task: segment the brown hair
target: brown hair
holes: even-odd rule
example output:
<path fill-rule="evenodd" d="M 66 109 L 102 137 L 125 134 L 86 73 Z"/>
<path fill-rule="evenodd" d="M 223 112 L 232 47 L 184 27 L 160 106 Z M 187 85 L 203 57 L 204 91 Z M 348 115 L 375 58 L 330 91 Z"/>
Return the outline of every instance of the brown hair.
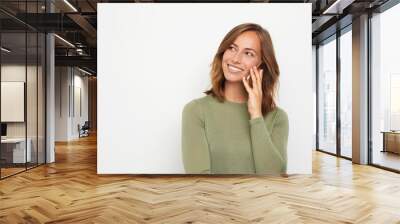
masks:
<path fill-rule="evenodd" d="M 222 65 L 222 58 L 224 53 L 235 40 L 238 36 L 247 31 L 254 31 L 257 35 L 260 41 L 261 49 L 261 58 L 262 62 L 259 68 L 263 69 L 262 90 L 263 94 L 262 101 L 262 112 L 263 116 L 276 108 L 275 98 L 276 94 L 279 75 L 279 67 L 276 60 L 272 42 L 270 35 L 266 29 L 257 24 L 251 23 L 245 23 L 235 27 L 230 31 L 226 35 L 222 41 L 213 59 L 211 73 L 211 80 L 212 88 L 204 92 L 206 95 L 211 95 L 216 98 L 221 102 L 225 101 L 224 92 L 225 78 L 223 74 Z"/>

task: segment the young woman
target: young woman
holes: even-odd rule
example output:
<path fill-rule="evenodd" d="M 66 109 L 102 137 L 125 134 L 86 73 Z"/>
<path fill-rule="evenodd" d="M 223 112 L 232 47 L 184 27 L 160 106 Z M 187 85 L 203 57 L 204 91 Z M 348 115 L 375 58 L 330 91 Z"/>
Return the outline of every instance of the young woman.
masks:
<path fill-rule="evenodd" d="M 286 112 L 277 106 L 275 100 L 279 72 L 270 35 L 266 30 L 257 24 L 248 23 L 235 26 L 223 39 L 213 60 L 211 74 L 212 88 L 205 92 L 206 96 L 193 100 L 185 105 L 182 115 L 182 156 L 186 173 L 217 174 L 281 174 L 286 173 L 287 162 L 288 120 Z"/>

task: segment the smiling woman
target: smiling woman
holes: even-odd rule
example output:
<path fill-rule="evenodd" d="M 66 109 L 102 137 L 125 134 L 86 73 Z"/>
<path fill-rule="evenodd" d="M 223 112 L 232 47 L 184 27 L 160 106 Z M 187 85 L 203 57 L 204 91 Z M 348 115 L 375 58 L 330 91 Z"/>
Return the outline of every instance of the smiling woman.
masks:
<path fill-rule="evenodd" d="M 287 147 L 289 128 L 287 113 L 277 106 L 275 100 L 276 88 L 279 75 L 279 68 L 276 60 L 271 38 L 268 32 L 258 24 L 246 23 L 235 27 L 225 36 L 218 49 L 212 64 L 211 76 L 212 88 L 206 91 L 207 96 L 193 100 L 185 105 L 182 115 L 182 156 L 186 173 L 225 174 L 281 174 L 286 173 L 287 161 Z"/>
<path fill-rule="evenodd" d="M 231 81 L 228 83 L 233 83 L 236 81 L 238 81 L 249 73 L 251 66 L 257 65 L 258 68 L 261 63 L 261 49 L 258 37 L 256 32 L 252 31 L 247 31 L 238 36 L 237 38 L 225 51 L 223 55 L 222 62 L 222 67 L 225 79 Z"/>

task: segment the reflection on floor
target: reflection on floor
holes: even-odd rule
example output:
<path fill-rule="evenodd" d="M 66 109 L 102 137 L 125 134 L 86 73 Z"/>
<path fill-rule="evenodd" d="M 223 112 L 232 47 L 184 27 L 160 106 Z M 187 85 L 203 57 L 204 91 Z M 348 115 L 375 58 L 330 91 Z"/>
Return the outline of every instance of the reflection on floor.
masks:
<path fill-rule="evenodd" d="M 1 173 L 1 178 L 4 178 L 11 175 L 18 173 L 27 169 L 29 169 L 33 167 L 35 167 L 38 165 L 35 163 L 27 163 L 26 166 L 23 162 L 23 164 L 8 164 L 2 163 L 1 166 L 2 167 L 0 171 Z"/>
<path fill-rule="evenodd" d="M 345 157 L 352 158 L 352 149 L 350 148 L 342 148 L 341 151 L 341 155 Z"/>
<path fill-rule="evenodd" d="M 393 169 L 400 170 L 400 155 L 395 153 L 389 152 L 387 152 L 375 151 L 373 155 L 373 164 L 375 164 Z"/>
<path fill-rule="evenodd" d="M 3 178 L 11 175 L 25 170 L 25 167 L 21 168 L 17 167 L 18 168 L 1 168 L 1 177 Z"/>

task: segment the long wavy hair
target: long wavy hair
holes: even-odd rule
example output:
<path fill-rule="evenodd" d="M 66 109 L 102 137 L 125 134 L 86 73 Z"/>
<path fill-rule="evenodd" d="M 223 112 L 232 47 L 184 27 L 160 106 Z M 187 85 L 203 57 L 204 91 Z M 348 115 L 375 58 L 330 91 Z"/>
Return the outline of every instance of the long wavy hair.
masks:
<path fill-rule="evenodd" d="M 254 31 L 257 35 L 260 41 L 261 49 L 261 58 L 262 62 L 259 68 L 263 69 L 262 90 L 263 94 L 262 101 L 262 114 L 264 116 L 276 108 L 276 97 L 279 75 L 279 67 L 277 63 L 271 38 L 267 30 L 257 24 L 251 23 L 245 23 L 237 26 L 228 32 L 220 44 L 216 54 L 215 55 L 211 66 L 212 68 L 210 73 L 212 88 L 204 92 L 204 93 L 218 99 L 219 102 L 224 102 L 225 98 L 224 94 L 225 80 L 222 68 L 222 58 L 224 53 L 235 40 L 238 36 L 247 31 Z"/>

